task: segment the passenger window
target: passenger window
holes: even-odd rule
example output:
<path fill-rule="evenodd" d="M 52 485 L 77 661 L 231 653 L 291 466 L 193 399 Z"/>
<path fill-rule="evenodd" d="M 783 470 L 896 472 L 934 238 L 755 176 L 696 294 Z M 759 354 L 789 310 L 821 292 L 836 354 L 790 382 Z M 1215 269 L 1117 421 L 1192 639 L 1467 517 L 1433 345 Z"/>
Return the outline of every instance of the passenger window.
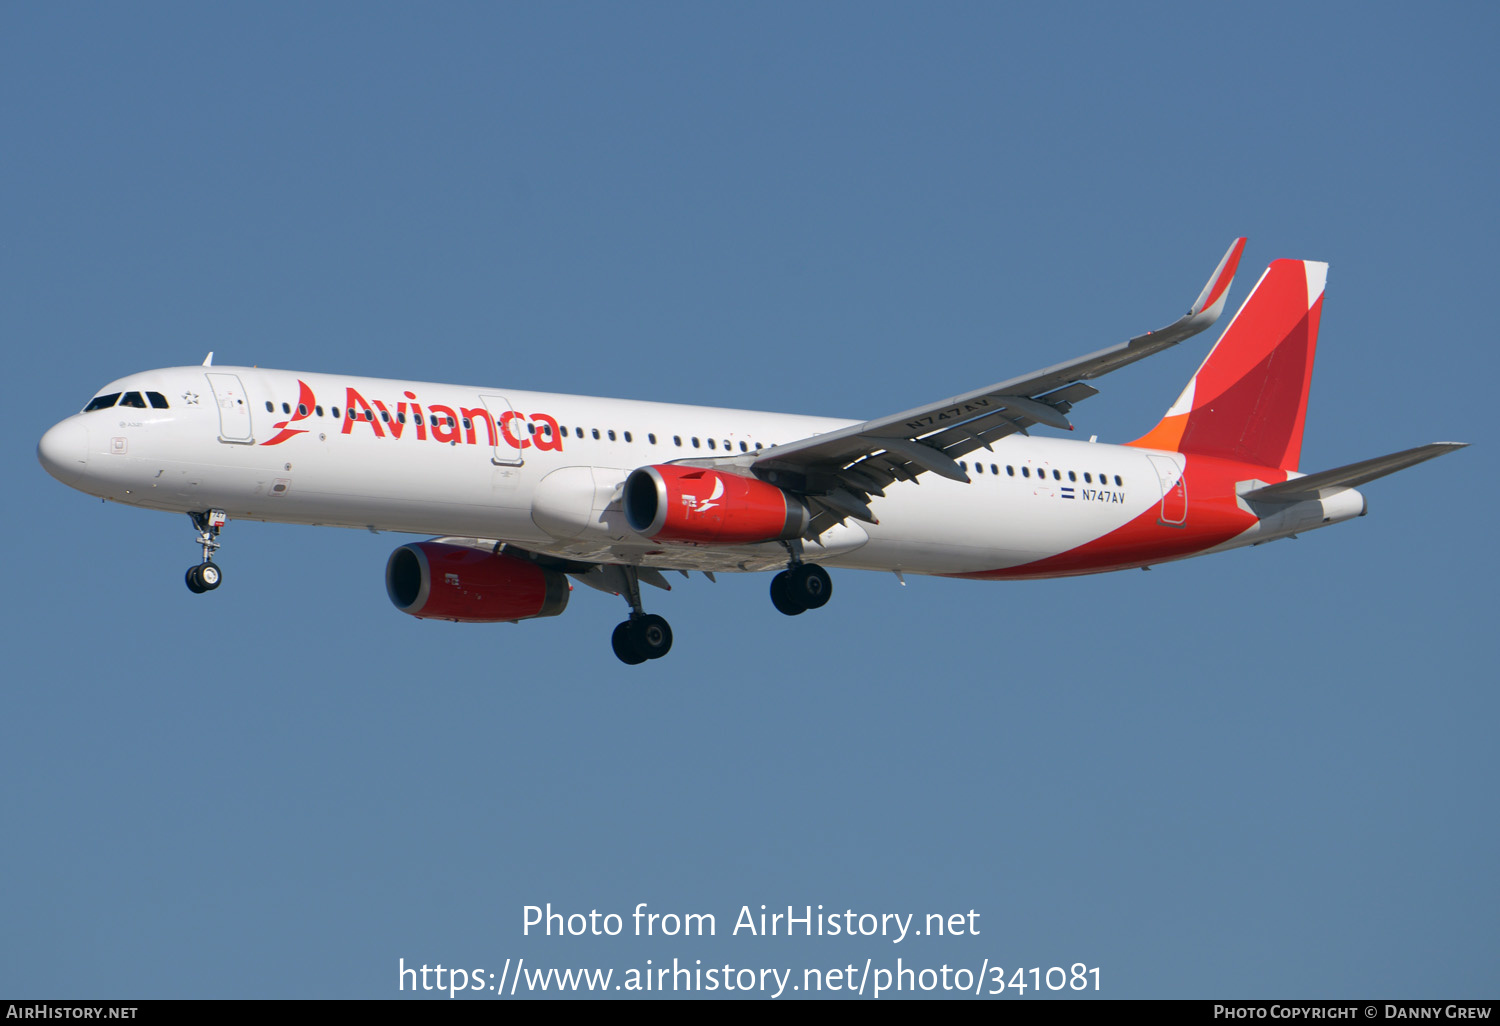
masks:
<path fill-rule="evenodd" d="M 1092 475 L 1088 472 L 1084 472 L 1084 479 L 1085 483 L 1092 483 Z"/>
<path fill-rule="evenodd" d="M 762 443 L 757 441 L 755 444 L 755 449 L 759 451 L 762 447 Z"/>
<path fill-rule="evenodd" d="M 596 429 L 592 429 L 592 438 L 595 440 L 599 440 L 601 437 L 599 429 L 595 428 Z"/>
<path fill-rule="evenodd" d="M 959 461 L 959 466 L 962 471 L 967 472 L 967 465 L 964 461 Z"/>
<path fill-rule="evenodd" d="M 1014 466 L 1012 465 L 1007 465 L 1007 472 L 1008 476 L 1014 477 L 1015 473 Z"/>
<path fill-rule="evenodd" d="M 282 407 L 283 413 L 289 415 L 291 411 L 289 403 L 283 402 Z"/>
<path fill-rule="evenodd" d="M 1076 482 L 1077 480 L 1076 472 L 1070 470 L 1069 472 L 1068 479 L 1072 482 Z"/>
<path fill-rule="evenodd" d="M 299 404 L 298 411 L 300 416 L 305 417 L 308 415 L 308 407 L 304 404 Z"/>
<path fill-rule="evenodd" d="M 616 434 L 614 429 L 608 429 L 607 434 L 608 440 L 612 441 L 616 441 Z"/>
<path fill-rule="evenodd" d="M 654 433 L 648 433 L 648 439 L 649 443 L 653 445 L 657 444 L 657 439 Z"/>
<path fill-rule="evenodd" d="M 123 407 L 137 408 L 146 409 L 146 403 L 140 392 L 132 391 L 124 394 L 119 401 L 119 405 Z"/>
<path fill-rule="evenodd" d="M 1053 476 L 1054 480 L 1061 481 L 1061 475 L 1060 470 L 1054 468 L 1053 472 Z"/>
<path fill-rule="evenodd" d="M 746 442 L 742 440 L 739 444 L 740 451 L 743 453 L 748 451 L 748 446 Z"/>
<path fill-rule="evenodd" d="M 315 412 L 318 417 L 324 417 L 324 408 L 320 404 L 315 406 Z M 403 413 L 402 418 L 404 424 L 404 415 Z"/>
<path fill-rule="evenodd" d="M 1114 479 L 1116 486 L 1123 486 L 1122 479 L 1120 475 L 1115 475 Z"/>
<path fill-rule="evenodd" d="M 336 419 L 340 419 L 340 408 L 335 406 L 331 408 L 332 416 Z"/>
<path fill-rule="evenodd" d="M 99 396 L 90 401 L 83 412 L 90 412 L 113 407 L 119 399 L 120 393 L 114 393 L 106 395 Z"/>
<path fill-rule="evenodd" d="M 1030 476 L 1030 471 L 1028 467 L 1022 466 L 1022 476 L 1029 478 Z"/>
<path fill-rule="evenodd" d="M 397 416 L 397 421 L 404 425 L 407 421 L 407 414 L 403 411 L 398 411 Z"/>
<path fill-rule="evenodd" d="M 623 434 L 623 438 L 625 442 L 632 442 L 632 435 L 630 431 L 625 431 Z"/>
<path fill-rule="evenodd" d="M 463 429 L 467 430 L 471 429 L 472 425 L 470 418 L 464 417 L 462 420 Z"/>
<path fill-rule="evenodd" d="M 675 435 L 674 434 L 673 438 L 674 446 L 681 447 L 682 443 L 681 436 Z"/>
<path fill-rule="evenodd" d="M 710 438 L 708 441 L 708 446 L 711 450 L 716 448 L 716 443 L 714 439 Z"/>
<path fill-rule="evenodd" d="M 390 422 L 390 416 L 388 411 L 382 410 L 380 415 L 383 422 L 388 423 Z"/>
<path fill-rule="evenodd" d="M 274 407 L 272 401 L 266 401 L 265 406 L 267 412 L 274 412 Z"/>
<path fill-rule="evenodd" d="M 691 438 L 692 447 L 699 448 L 700 444 L 699 440 L 696 436 Z"/>

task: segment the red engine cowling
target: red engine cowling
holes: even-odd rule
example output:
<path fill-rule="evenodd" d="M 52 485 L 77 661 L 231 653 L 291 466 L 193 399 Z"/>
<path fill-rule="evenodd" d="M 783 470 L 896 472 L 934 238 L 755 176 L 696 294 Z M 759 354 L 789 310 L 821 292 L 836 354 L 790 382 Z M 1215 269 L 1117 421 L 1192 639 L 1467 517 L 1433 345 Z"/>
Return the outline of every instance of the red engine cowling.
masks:
<path fill-rule="evenodd" d="M 420 618 L 436 618 L 462 622 L 504 622 L 557 615 L 565 609 L 571 591 L 565 575 L 520 558 L 447 543 L 425 541 L 402 546 L 391 553 L 386 570 L 386 586 L 392 602 L 401 611 Z"/>
<path fill-rule="evenodd" d="M 636 469 L 625 481 L 623 506 L 630 529 L 653 540 L 693 542 L 707 544 L 746 544 L 798 537 L 806 530 L 809 516 L 806 506 L 783 490 L 759 480 L 690 466 L 656 465 Z"/>

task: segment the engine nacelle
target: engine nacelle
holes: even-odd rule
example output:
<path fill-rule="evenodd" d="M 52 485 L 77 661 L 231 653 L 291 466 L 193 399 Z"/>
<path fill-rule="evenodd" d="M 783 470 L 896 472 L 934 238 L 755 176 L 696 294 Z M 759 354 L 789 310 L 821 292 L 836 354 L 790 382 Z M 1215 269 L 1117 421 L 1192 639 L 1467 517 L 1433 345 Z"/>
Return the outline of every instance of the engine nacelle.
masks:
<path fill-rule="evenodd" d="M 386 587 L 392 602 L 401 611 L 420 618 L 435 618 L 461 622 L 506 622 L 557 615 L 566 608 L 571 589 L 565 575 L 514 556 L 434 541 L 425 541 L 401 546 L 390 555 L 386 570 Z"/>
<path fill-rule="evenodd" d="M 806 506 L 783 490 L 759 480 L 696 467 L 655 464 L 635 470 L 625 481 L 623 502 L 626 520 L 632 530 L 654 540 L 692 542 L 707 544 L 744 544 L 794 538 L 804 533 L 810 519 Z"/>

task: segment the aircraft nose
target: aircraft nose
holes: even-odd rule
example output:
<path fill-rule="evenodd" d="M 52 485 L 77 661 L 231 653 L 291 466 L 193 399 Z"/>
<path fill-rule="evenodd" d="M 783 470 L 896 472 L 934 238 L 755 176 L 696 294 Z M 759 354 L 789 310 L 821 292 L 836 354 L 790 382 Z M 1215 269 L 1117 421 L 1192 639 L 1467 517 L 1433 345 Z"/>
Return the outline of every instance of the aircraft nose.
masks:
<path fill-rule="evenodd" d="M 88 456 L 88 428 L 75 417 L 60 422 L 47 431 L 38 444 L 38 459 L 49 474 L 66 484 L 72 484 L 84 475 Z"/>

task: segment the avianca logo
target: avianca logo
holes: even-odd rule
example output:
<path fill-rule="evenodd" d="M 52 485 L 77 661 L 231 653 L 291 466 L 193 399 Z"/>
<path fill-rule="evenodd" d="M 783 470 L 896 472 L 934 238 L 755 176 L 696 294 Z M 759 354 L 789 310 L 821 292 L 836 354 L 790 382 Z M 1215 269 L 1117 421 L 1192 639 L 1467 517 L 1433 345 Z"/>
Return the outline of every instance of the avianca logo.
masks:
<path fill-rule="evenodd" d="M 713 474 L 714 486 L 712 493 L 695 509 L 699 513 L 704 513 L 716 507 L 724 492 L 724 481 L 718 474 Z"/>
<path fill-rule="evenodd" d="M 299 379 L 299 402 L 291 418 L 273 425 L 280 432 L 262 445 L 266 446 L 279 444 L 296 435 L 306 433 L 307 429 L 289 428 L 290 424 L 304 419 L 309 416 L 315 405 L 314 393 L 308 385 Z"/>
<path fill-rule="evenodd" d="M 417 440 L 431 440 L 441 443 L 498 445 L 501 440 L 516 450 L 534 447 L 540 451 L 562 451 L 564 447 L 562 430 L 553 416 L 540 413 L 526 415 L 507 409 L 496 420 L 484 405 L 468 408 L 434 404 L 424 410 L 413 391 L 403 391 L 404 401 L 396 402 L 393 410 L 381 399 L 368 400 L 353 387 L 347 387 L 341 433 L 350 436 L 358 426 L 368 426 L 377 438 L 402 438 L 409 427 Z M 279 432 L 261 445 L 276 445 L 308 430 L 289 426 L 307 418 L 315 408 L 316 402 L 312 389 L 299 379 L 299 405 L 291 418 L 273 425 Z"/>
<path fill-rule="evenodd" d="M 724 479 L 719 475 L 707 470 L 691 472 L 682 478 L 683 483 L 694 482 L 700 485 L 707 480 L 713 480 L 713 489 L 708 496 L 700 496 L 684 490 L 679 497 L 683 507 L 685 516 L 694 513 L 705 513 L 721 505 L 720 501 L 725 491 Z"/>

